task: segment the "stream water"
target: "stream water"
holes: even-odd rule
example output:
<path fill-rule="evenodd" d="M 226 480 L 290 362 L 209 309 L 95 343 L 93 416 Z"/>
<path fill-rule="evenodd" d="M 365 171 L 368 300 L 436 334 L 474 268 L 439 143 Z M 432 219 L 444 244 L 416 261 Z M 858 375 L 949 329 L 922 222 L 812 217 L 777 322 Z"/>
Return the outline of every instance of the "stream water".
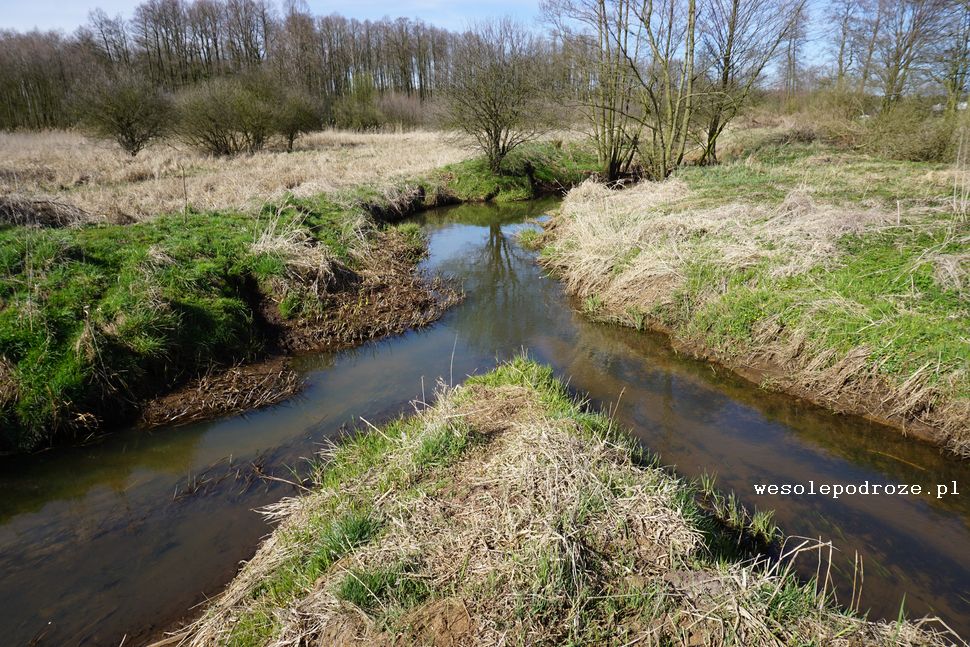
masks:
<path fill-rule="evenodd" d="M 939 615 L 964 636 L 970 636 L 970 495 L 970 465 L 944 458 L 937 450 L 858 419 L 833 415 L 805 403 L 764 391 L 711 365 L 676 356 L 662 337 L 584 321 L 556 281 L 543 275 L 532 255 L 515 244 L 514 232 L 555 203 L 541 201 L 505 207 L 468 205 L 429 212 L 417 218 L 431 236 L 427 269 L 462 281 L 468 299 L 433 326 L 347 352 L 301 357 L 295 365 L 307 378 L 307 389 L 289 402 L 249 414 L 180 428 L 120 432 L 96 444 L 0 460 L 0 644 L 131 645 L 153 638 L 222 587 L 270 529 L 253 509 L 293 492 L 288 485 L 256 477 L 257 472 L 289 478 L 288 470 L 363 417 L 375 424 L 409 409 L 409 402 L 432 392 L 437 379 L 458 381 L 524 349 L 617 416 L 651 450 L 687 478 L 716 472 L 721 489 L 736 491 L 744 503 L 775 510 L 777 522 L 790 535 L 830 538 L 836 546 L 835 574 L 843 580 L 839 599 L 849 601 L 855 550 L 865 559 L 862 606 L 871 616 L 896 619 L 905 593 L 905 611 L 909 616 Z M 909 483 L 932 488 L 933 496 L 756 496 L 755 483 L 810 483 Z M 955 482 L 961 494 L 935 499 L 935 485 Z M 815 573 L 809 557 L 803 567 Z"/>

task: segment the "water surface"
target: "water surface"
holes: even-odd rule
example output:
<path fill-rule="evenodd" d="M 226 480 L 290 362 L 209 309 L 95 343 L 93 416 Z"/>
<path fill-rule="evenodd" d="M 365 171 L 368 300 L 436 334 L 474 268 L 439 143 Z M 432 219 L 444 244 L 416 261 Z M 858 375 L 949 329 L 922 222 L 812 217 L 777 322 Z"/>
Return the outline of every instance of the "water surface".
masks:
<path fill-rule="evenodd" d="M 468 298 L 432 327 L 342 353 L 305 356 L 295 362 L 309 384 L 298 397 L 275 407 L 214 422 L 177 428 L 117 433 L 99 444 L 0 461 L 0 623 L 10 644 L 110 645 L 143 643 L 222 588 L 270 529 L 253 509 L 293 493 L 286 485 L 257 478 L 260 472 L 290 478 L 289 470 L 364 417 L 375 424 L 409 410 L 412 399 L 430 399 L 437 381 L 459 381 L 525 349 L 602 406 L 613 407 L 620 422 L 684 477 L 716 472 L 721 488 L 735 490 L 744 502 L 773 510 L 787 534 L 832 539 L 838 549 L 837 566 L 850 574 L 855 550 L 866 560 L 863 605 L 875 617 L 896 618 L 905 592 L 905 611 L 912 616 L 937 613 L 965 635 L 970 635 L 970 501 L 965 494 L 937 500 L 932 497 L 851 496 L 835 500 L 819 496 L 755 496 L 753 483 L 918 483 L 928 486 L 955 481 L 970 488 L 970 467 L 893 431 L 762 390 L 708 364 L 678 357 L 661 337 L 584 321 L 556 281 L 541 274 L 531 254 L 516 245 L 514 235 L 527 219 L 542 215 L 554 202 L 543 201 L 500 208 L 470 205 L 428 212 L 416 219 L 431 235 L 427 268 L 462 281 Z"/>

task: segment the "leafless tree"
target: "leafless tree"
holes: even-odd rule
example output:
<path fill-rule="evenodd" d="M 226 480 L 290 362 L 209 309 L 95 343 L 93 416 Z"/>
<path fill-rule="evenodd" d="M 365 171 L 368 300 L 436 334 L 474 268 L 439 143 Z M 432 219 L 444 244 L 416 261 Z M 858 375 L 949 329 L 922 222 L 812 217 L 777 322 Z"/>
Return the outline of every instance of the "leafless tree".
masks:
<path fill-rule="evenodd" d="M 925 59 L 928 53 L 928 45 L 941 35 L 949 15 L 949 0 L 886 0 L 886 10 L 877 34 L 875 45 L 876 75 L 880 82 L 884 110 L 889 109 L 901 98 L 914 71 Z"/>
<path fill-rule="evenodd" d="M 607 181 L 613 181 L 630 171 L 643 129 L 642 122 L 630 117 L 636 112 L 635 97 L 636 78 L 627 57 L 628 52 L 635 61 L 640 58 L 630 29 L 631 3 L 623 0 L 547 0 L 542 3 L 544 14 L 552 22 L 563 45 L 566 64 L 575 68 L 575 78 L 565 91 L 576 100 L 589 126 L 592 139 L 596 147 L 601 172 Z"/>
<path fill-rule="evenodd" d="M 806 0 L 708 0 L 707 9 L 702 22 L 702 48 L 708 67 L 709 86 L 703 101 L 703 112 L 706 117 L 702 163 L 717 163 L 716 147 L 718 139 L 726 127 L 748 100 L 756 84 L 782 44 L 786 43 L 786 70 L 794 65 L 795 50 L 804 34 L 804 15 Z"/>
<path fill-rule="evenodd" d="M 970 0 L 957 0 L 949 7 L 947 19 L 943 21 L 942 29 L 937 38 L 931 40 L 927 68 L 930 78 L 941 86 L 946 94 L 946 110 L 949 115 L 955 113 L 960 102 L 967 92 L 970 79 Z"/>
<path fill-rule="evenodd" d="M 793 101 L 800 88 L 800 81 L 803 70 L 802 59 L 804 48 L 808 40 L 808 11 L 806 3 L 795 4 L 792 12 L 788 17 L 789 27 L 783 34 L 784 59 L 783 63 L 782 76 L 785 98 L 789 103 Z"/>
<path fill-rule="evenodd" d="M 832 32 L 833 38 L 830 45 L 834 55 L 835 63 L 835 85 L 838 90 L 845 90 L 850 71 L 853 67 L 856 50 L 852 47 L 853 39 L 853 34 L 860 15 L 860 0 L 836 0 L 829 6 L 826 17 L 833 26 Z"/>
<path fill-rule="evenodd" d="M 450 65 L 449 82 L 445 98 L 445 108 L 449 124 L 472 138 L 486 157 L 492 170 L 498 172 L 506 155 L 516 147 L 538 136 L 548 125 L 544 67 L 546 60 L 543 43 L 536 35 L 509 19 L 481 23 L 455 43 Z"/>

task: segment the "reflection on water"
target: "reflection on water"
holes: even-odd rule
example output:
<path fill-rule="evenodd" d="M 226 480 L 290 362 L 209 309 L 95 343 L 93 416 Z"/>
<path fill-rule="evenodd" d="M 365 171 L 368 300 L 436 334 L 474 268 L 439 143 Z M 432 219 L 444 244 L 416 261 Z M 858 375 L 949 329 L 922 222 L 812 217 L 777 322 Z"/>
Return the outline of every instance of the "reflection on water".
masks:
<path fill-rule="evenodd" d="M 542 275 L 528 253 L 515 244 L 514 233 L 527 218 L 540 216 L 553 202 L 504 207 L 466 206 L 428 213 L 417 219 L 431 235 L 428 269 L 461 279 L 468 298 L 435 326 L 344 353 L 307 356 L 295 362 L 308 378 L 308 387 L 298 398 L 264 411 L 182 428 L 116 434 L 100 444 L 4 461 L 0 473 L 0 621 L 13 645 L 42 635 L 41 644 L 99 644 L 138 643 L 220 588 L 269 529 L 252 509 L 290 493 L 285 487 L 254 479 L 252 466 L 281 475 L 363 416 L 375 423 L 406 410 L 411 400 L 431 391 L 436 380 L 481 372 L 524 348 L 598 403 L 615 407 L 620 422 L 687 478 L 714 471 L 722 487 L 736 490 L 746 503 L 776 510 L 779 523 L 790 534 L 833 539 L 840 551 L 840 568 L 850 568 L 854 550 L 865 556 L 864 606 L 879 616 L 896 618 L 904 590 L 910 614 L 938 613 L 965 634 L 970 634 L 970 508 L 966 494 L 937 500 L 931 497 L 757 497 L 752 483 L 939 483 L 955 480 L 970 487 L 970 466 L 943 459 L 936 450 L 860 420 L 836 416 L 783 396 L 766 393 L 707 364 L 678 357 L 660 337 L 586 322 L 573 310 L 557 282 Z"/>

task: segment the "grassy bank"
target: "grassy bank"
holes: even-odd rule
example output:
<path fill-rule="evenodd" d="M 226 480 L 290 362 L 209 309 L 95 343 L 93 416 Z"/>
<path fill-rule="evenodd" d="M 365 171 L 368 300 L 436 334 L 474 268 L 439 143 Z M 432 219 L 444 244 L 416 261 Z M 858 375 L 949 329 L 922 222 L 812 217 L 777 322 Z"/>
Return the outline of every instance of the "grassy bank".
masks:
<path fill-rule="evenodd" d="M 461 201 L 526 199 L 551 186 L 576 184 L 582 177 L 582 150 L 540 143 L 516 152 L 498 177 L 476 160 L 448 166 L 419 178 L 385 185 L 369 185 L 311 197 L 288 197 L 265 206 L 257 213 L 223 211 L 171 213 L 125 225 L 100 223 L 69 227 L 0 225 L 0 450 L 31 450 L 132 421 L 147 401 L 199 377 L 208 385 L 211 370 L 281 352 L 344 347 L 427 323 L 441 312 L 441 291 L 413 274 L 425 245 L 415 226 L 385 226 L 418 209 Z M 293 392 L 292 376 L 281 374 L 279 396 Z M 273 399 L 263 392 L 239 404 L 266 403 Z M 257 374 L 264 391 L 276 384 Z M 198 417 L 197 413 L 179 412 L 181 419 Z M 14 220 L 30 222 L 30 212 Z M 163 414 L 152 414 L 151 421 L 164 420 Z"/>
<path fill-rule="evenodd" d="M 630 644 L 707 645 L 845 644 L 924 645 L 945 644 L 944 639 L 909 623 L 871 624 L 835 608 L 811 583 L 799 583 L 786 569 L 763 561 L 743 561 L 731 551 L 737 542 L 695 504 L 695 489 L 644 459 L 608 419 L 578 405 L 548 369 L 520 358 L 442 394 L 433 408 L 355 436 L 338 446 L 317 468 L 309 494 L 279 503 L 269 512 L 281 523 L 227 589 L 181 637 L 188 645 L 377 644 L 489 645 L 493 644 L 618 645 Z"/>
<path fill-rule="evenodd" d="M 970 224 L 952 195 L 955 178 L 967 171 L 934 164 L 890 161 L 828 149 L 816 144 L 768 142 L 722 166 L 685 168 L 662 184 L 642 184 L 621 192 L 589 183 L 569 193 L 560 214 L 541 241 L 543 262 L 562 278 L 590 316 L 638 327 L 659 327 L 672 333 L 684 349 L 717 360 L 766 385 L 804 396 L 837 410 L 858 413 L 921 433 L 966 455 L 970 449 L 970 299 Z"/>

